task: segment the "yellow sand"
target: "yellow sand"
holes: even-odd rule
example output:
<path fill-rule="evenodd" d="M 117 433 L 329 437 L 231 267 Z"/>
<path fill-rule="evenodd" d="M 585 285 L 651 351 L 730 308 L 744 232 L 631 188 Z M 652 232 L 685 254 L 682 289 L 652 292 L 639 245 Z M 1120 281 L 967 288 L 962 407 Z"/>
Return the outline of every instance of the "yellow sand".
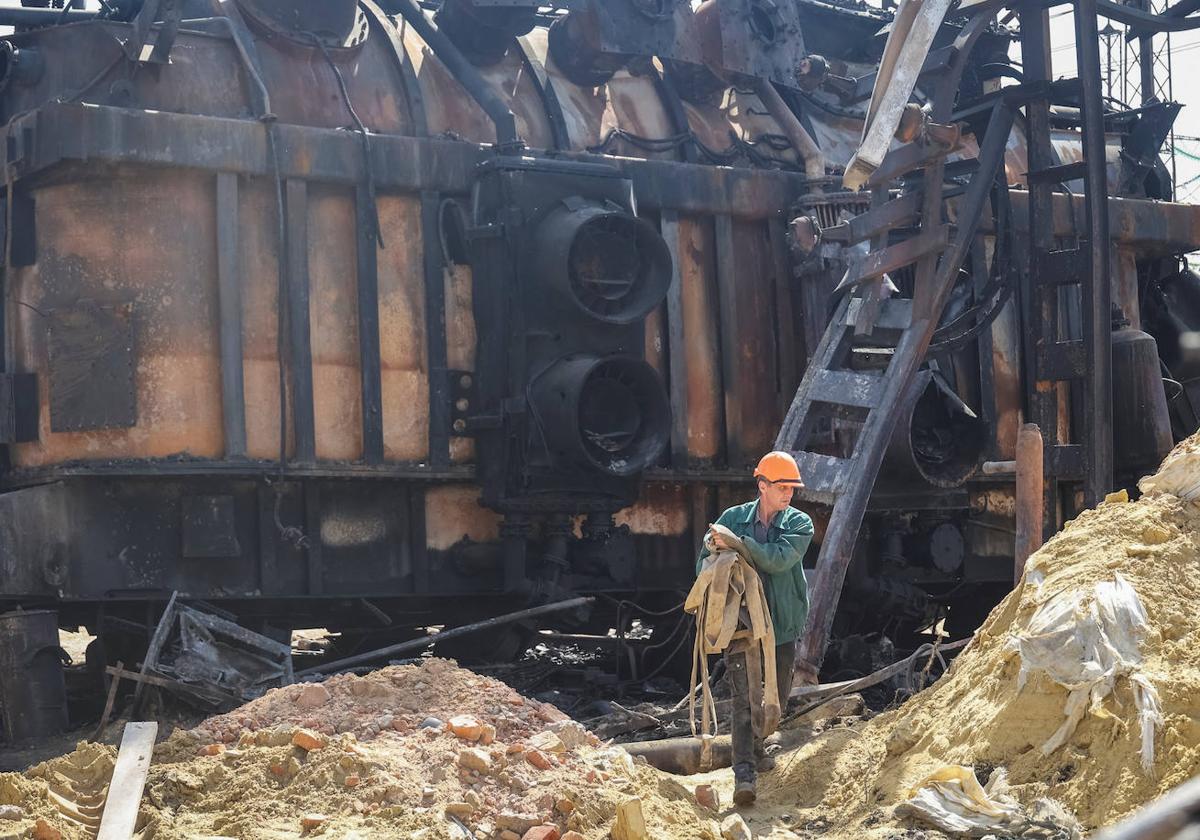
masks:
<path fill-rule="evenodd" d="M 1200 503 L 1160 494 L 1129 503 L 1109 502 L 1082 514 L 1031 558 L 1025 581 L 996 608 L 945 678 L 901 707 L 856 728 L 831 731 L 780 760 L 781 770 L 760 781 L 760 803 L 751 825 L 764 833 L 787 813 L 795 826 L 819 818 L 833 825 L 826 838 L 884 837 L 897 826 L 891 811 L 929 774 L 948 763 L 983 768 L 1006 767 L 1017 797 L 1026 804 L 1043 795 L 1057 799 L 1074 812 L 1087 829 L 1110 824 L 1200 771 Z M 1047 756 L 1040 747 L 1062 723 L 1067 690 L 1035 676 L 1018 692 L 1019 658 L 1006 645 L 1015 632 L 1026 626 L 1037 608 L 1062 590 L 1090 589 L 1118 571 L 1134 586 L 1147 612 L 1151 629 L 1143 646 L 1144 672 L 1160 692 L 1165 723 L 1157 735 L 1153 774 L 1147 775 L 1140 766 L 1141 733 L 1128 680 L 1120 678 L 1101 715 L 1088 715 L 1065 745 Z M 1034 570 L 1046 576 L 1039 589 L 1029 579 Z M 713 774 L 714 781 L 728 789 L 727 774 Z M 1196 436 L 1181 446 L 1194 449 L 1200 441 Z"/>

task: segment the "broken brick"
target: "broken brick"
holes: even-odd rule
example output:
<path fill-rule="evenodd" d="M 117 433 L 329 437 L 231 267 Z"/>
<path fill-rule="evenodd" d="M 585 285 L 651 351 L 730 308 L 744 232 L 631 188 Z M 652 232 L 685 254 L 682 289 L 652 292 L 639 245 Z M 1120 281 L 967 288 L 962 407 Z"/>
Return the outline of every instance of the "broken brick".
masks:
<path fill-rule="evenodd" d="M 548 756 L 537 749 L 532 749 L 525 752 L 524 756 L 527 762 L 533 766 L 541 770 L 549 770 L 551 766 Z"/>
<path fill-rule="evenodd" d="M 320 827 L 329 819 L 326 815 L 317 813 L 303 815 L 300 821 L 302 829 L 307 830 L 312 830 Z"/>
<path fill-rule="evenodd" d="M 324 735 L 305 729 L 299 729 L 292 735 L 291 744 L 304 750 L 310 752 L 321 749 L 328 744 L 328 740 Z"/>
<path fill-rule="evenodd" d="M 44 819 L 39 818 L 34 825 L 32 832 L 32 836 L 33 840 L 62 840 L 62 835 L 60 831 Z"/>
<path fill-rule="evenodd" d="M 296 696 L 295 703 L 299 708 L 310 709 L 321 707 L 330 701 L 331 695 L 329 691 L 322 683 L 310 683 L 304 685 Z"/>
<path fill-rule="evenodd" d="M 225 744 L 215 743 L 203 746 L 196 752 L 200 756 L 210 756 L 208 757 L 219 755 L 226 750 Z"/>
<path fill-rule="evenodd" d="M 702 807 L 715 812 L 720 810 L 720 802 L 718 793 L 711 785 L 705 784 L 697 786 L 695 793 L 696 802 Z"/>
<path fill-rule="evenodd" d="M 347 787 L 358 787 L 361 783 L 361 778 L 357 775 L 347 775 L 344 781 L 344 785 Z"/>
<path fill-rule="evenodd" d="M 454 716 L 449 720 L 448 727 L 451 732 L 458 737 L 470 741 L 478 741 L 484 732 L 481 723 L 473 717 L 466 715 Z"/>
<path fill-rule="evenodd" d="M 542 825 L 531 828 L 523 835 L 522 840 L 560 840 L 560 835 L 556 826 L 552 825 Z"/>

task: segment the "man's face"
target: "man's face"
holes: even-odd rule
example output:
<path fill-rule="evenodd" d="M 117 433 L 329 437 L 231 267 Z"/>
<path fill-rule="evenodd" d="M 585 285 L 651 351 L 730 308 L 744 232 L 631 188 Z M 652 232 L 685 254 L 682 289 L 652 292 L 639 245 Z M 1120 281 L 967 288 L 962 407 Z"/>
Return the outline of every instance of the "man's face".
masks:
<path fill-rule="evenodd" d="M 790 484 L 780 483 L 773 483 L 760 479 L 759 484 L 760 493 L 769 511 L 777 511 L 782 510 L 788 506 L 793 498 L 796 488 Z"/>

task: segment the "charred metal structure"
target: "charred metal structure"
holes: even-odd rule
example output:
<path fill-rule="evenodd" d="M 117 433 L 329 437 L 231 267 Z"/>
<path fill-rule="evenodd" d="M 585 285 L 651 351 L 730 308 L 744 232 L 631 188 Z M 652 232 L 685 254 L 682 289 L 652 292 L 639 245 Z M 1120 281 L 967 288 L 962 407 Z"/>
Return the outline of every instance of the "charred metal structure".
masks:
<path fill-rule="evenodd" d="M 1185 382 L 1177 336 L 1200 325 L 1200 286 L 1177 257 L 1200 246 L 1200 209 L 1162 201 L 1166 175 L 1156 151 L 1179 106 L 1167 103 L 1119 113 L 1102 110 L 1087 81 L 1049 82 L 1050 70 L 1007 60 L 1014 33 L 994 22 L 997 3 L 967 3 L 939 25 L 896 141 L 864 192 L 845 191 L 840 176 L 856 152 L 892 14 L 817 0 L 573 0 L 566 9 L 509 0 L 144 0 L 95 12 L 39 8 L 0 11 L 16 31 L 0 42 L 0 95 L 6 154 L 0 503 L 0 596 L 11 606 L 56 608 L 63 623 L 97 630 L 108 655 L 145 639 L 170 595 L 216 603 L 256 630 L 323 625 L 361 636 L 464 621 L 579 592 L 609 596 L 574 624 L 606 628 L 675 604 L 692 579 L 695 545 L 721 508 L 750 495 L 749 466 L 775 442 L 802 453 L 814 503 L 844 506 L 832 520 L 813 509 L 826 545 L 817 576 L 821 619 L 836 639 L 884 631 L 899 642 L 945 615 L 967 629 L 1012 581 L 1013 477 L 981 466 L 1011 462 L 1022 416 L 1054 429 L 1047 455 L 1051 527 L 1115 482 L 1127 483 L 1197 423 L 1200 378 Z M 660 656 L 686 644 L 686 626 L 672 614 L 652 639 Z M 1036 52 L 1039 30 L 1022 15 L 1022 39 Z"/>

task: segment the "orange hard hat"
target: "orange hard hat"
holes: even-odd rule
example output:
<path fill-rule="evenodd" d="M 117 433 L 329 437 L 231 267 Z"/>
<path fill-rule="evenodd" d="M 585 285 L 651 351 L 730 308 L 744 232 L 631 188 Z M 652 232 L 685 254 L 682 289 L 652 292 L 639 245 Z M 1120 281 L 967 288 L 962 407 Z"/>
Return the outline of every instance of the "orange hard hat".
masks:
<path fill-rule="evenodd" d="M 797 463 L 790 453 L 782 451 L 774 451 L 766 454 L 760 461 L 754 472 L 755 478 L 762 478 L 773 483 L 782 483 L 797 486 L 803 486 L 802 478 Z"/>

